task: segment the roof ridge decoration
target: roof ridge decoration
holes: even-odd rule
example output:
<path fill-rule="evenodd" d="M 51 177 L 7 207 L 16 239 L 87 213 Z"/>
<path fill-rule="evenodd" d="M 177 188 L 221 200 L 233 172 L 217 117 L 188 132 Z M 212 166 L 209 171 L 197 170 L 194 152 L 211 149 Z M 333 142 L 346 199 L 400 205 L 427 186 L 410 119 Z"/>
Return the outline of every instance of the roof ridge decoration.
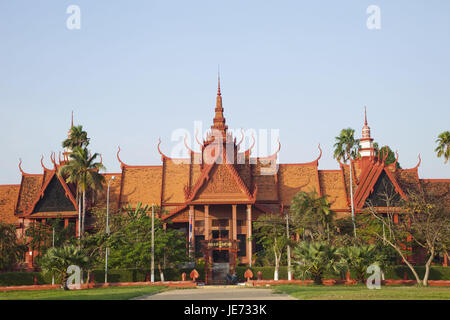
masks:
<path fill-rule="evenodd" d="M 201 143 L 198 138 L 198 130 L 196 130 L 195 137 L 196 142 L 198 143 L 202 151 L 204 148 L 204 144 Z"/>
<path fill-rule="evenodd" d="M 244 152 L 245 156 L 248 156 L 246 157 L 250 156 L 251 150 L 252 150 L 254 146 L 256 141 L 254 136 L 253 131 L 251 135 L 253 141 L 251 146 L 245 151 Z"/>
<path fill-rule="evenodd" d="M 396 157 L 396 158 L 393 164 L 392 165 L 395 173 L 397 171 L 396 168 L 397 162 L 398 164 L 399 155 L 397 151 L 397 150 L 395 151 Z"/>
<path fill-rule="evenodd" d="M 186 148 L 190 153 L 190 154 L 194 154 L 198 152 L 193 151 L 188 145 L 186 139 L 187 141 L 187 134 L 185 134 L 184 140 L 184 144 Z"/>
<path fill-rule="evenodd" d="M 42 155 L 41 158 L 41 165 L 45 172 L 46 171 L 51 171 L 51 169 L 45 167 L 44 162 L 43 164 L 44 155 Z"/>
<path fill-rule="evenodd" d="M 239 149 L 239 148 L 244 139 L 244 133 L 242 128 L 240 129 L 241 137 L 241 141 L 240 139 L 239 143 L 236 144 L 238 151 Z"/>
<path fill-rule="evenodd" d="M 19 169 L 23 176 L 24 175 L 30 175 L 26 173 L 25 173 L 22 168 L 21 166 L 22 162 L 22 160 L 23 159 L 19 158 L 19 166 L 18 164 Z"/>
<path fill-rule="evenodd" d="M 281 149 L 281 144 L 279 138 L 278 140 L 278 147 L 276 151 L 272 154 L 268 156 L 263 157 L 259 157 L 256 159 L 261 160 L 261 159 L 263 160 L 267 160 L 271 159 L 276 158 L 277 155 Z"/>
<path fill-rule="evenodd" d="M 121 150 L 120 146 L 118 146 L 118 150 L 116 155 L 118 160 L 121 165 L 121 169 L 122 169 L 127 166 L 120 158 L 119 154 Z"/>
<path fill-rule="evenodd" d="M 210 178 L 210 173 L 213 167 L 218 164 L 216 162 L 220 154 L 220 152 L 214 156 L 214 161 L 206 166 L 202 171 L 201 175 L 196 182 L 193 188 L 191 189 L 187 186 L 184 187 L 185 198 L 186 202 L 191 202 L 198 193 L 200 189 Z M 252 194 L 250 192 L 245 184 L 239 175 L 239 174 L 233 164 L 228 161 L 226 154 L 225 155 L 226 160 L 224 164 L 231 172 L 236 182 L 244 193 L 246 194 L 250 201 L 254 202 L 256 199 L 257 189 L 256 184 Z"/>
<path fill-rule="evenodd" d="M 55 158 L 55 154 L 56 153 L 52 152 L 50 158 L 53 164 L 55 169 L 57 168 L 57 166 Z"/>

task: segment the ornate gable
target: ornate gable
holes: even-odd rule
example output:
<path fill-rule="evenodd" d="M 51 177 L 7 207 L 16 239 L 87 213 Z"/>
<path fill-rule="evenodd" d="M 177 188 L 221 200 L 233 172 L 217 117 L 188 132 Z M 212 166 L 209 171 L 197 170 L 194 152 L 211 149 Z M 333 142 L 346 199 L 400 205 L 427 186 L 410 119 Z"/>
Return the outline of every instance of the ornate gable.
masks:
<path fill-rule="evenodd" d="M 379 176 L 378 179 L 373 187 L 373 190 L 366 199 L 364 207 L 369 203 L 376 207 L 384 207 L 401 206 L 401 199 L 402 197 L 393 183 L 384 170 Z"/>
<path fill-rule="evenodd" d="M 203 183 L 191 197 L 191 202 L 227 202 L 232 201 L 253 202 L 253 197 L 249 192 L 245 184 L 239 176 L 233 165 L 227 163 L 225 164 L 214 164 L 210 169 L 205 171 L 200 179 L 203 179 Z"/>
<path fill-rule="evenodd" d="M 51 178 L 46 182 L 31 208 L 29 214 L 33 215 L 46 213 L 65 212 L 77 212 L 77 207 L 76 202 L 70 190 L 67 185 L 62 178 L 57 175 L 53 173 Z"/>

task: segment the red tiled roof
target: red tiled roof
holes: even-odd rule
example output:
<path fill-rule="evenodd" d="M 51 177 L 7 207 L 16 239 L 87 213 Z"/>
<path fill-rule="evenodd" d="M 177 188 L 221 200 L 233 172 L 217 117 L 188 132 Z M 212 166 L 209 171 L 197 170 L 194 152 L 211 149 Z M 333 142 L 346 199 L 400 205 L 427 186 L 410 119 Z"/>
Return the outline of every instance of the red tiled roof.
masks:
<path fill-rule="evenodd" d="M 16 202 L 18 198 L 18 194 L 20 189 L 20 185 L 0 185 L 0 222 L 9 224 L 13 224 L 18 223 L 18 219 L 15 215 L 15 208 Z"/>

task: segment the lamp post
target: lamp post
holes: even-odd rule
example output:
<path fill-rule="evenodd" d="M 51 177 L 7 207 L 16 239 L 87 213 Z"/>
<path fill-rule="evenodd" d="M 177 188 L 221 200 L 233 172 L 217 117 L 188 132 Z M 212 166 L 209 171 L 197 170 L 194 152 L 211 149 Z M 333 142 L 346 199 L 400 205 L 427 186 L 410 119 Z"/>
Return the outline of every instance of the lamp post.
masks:
<path fill-rule="evenodd" d="M 151 282 L 154 282 L 154 204 L 152 204 L 152 235 L 151 244 L 152 248 L 151 265 Z"/>
<path fill-rule="evenodd" d="M 288 271 L 288 280 L 292 280 L 291 263 L 291 258 L 290 247 L 289 242 L 288 242 L 287 247 L 287 253 Z M 289 229 L 289 216 L 287 211 L 286 213 L 286 226 L 287 240 L 289 241 L 290 240 Z"/>
<path fill-rule="evenodd" d="M 53 226 L 52 235 L 52 246 L 54 249 L 55 243 L 55 230 Z M 55 281 L 54 277 L 54 273 L 52 273 L 52 284 L 53 286 Z"/>
<path fill-rule="evenodd" d="M 109 224 L 109 200 L 110 188 L 110 184 L 115 178 L 115 176 L 112 176 L 108 183 L 107 194 L 107 206 L 106 225 L 106 232 L 108 238 L 110 233 Z M 105 283 L 109 282 L 108 281 L 107 279 L 108 267 L 108 255 L 109 249 L 110 248 L 106 247 L 105 252 Z"/>

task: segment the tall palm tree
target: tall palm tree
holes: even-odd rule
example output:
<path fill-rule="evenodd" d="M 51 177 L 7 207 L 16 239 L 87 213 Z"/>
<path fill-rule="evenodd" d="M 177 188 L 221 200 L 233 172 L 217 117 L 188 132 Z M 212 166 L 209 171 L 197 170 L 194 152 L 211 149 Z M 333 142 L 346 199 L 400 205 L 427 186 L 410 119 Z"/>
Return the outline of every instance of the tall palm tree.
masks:
<path fill-rule="evenodd" d="M 438 145 L 435 150 L 436 153 L 437 151 L 437 156 L 439 157 L 444 156 L 444 163 L 447 163 L 450 159 L 450 131 L 446 131 L 441 133 L 436 141 L 437 144 L 438 142 Z"/>
<path fill-rule="evenodd" d="M 351 208 L 351 212 L 352 220 L 354 228 L 354 234 L 356 239 L 356 227 L 354 214 L 354 210 L 353 193 L 351 160 L 356 158 L 358 156 L 359 148 L 359 139 L 354 139 L 354 129 L 348 128 L 346 129 L 342 129 L 339 136 L 335 137 L 336 140 L 334 154 L 334 158 L 340 161 L 341 160 L 345 163 L 349 161 L 350 182 Z"/>
<path fill-rule="evenodd" d="M 91 191 L 96 192 L 100 190 L 105 180 L 104 176 L 99 173 L 99 170 L 106 170 L 102 163 L 94 162 L 99 155 L 97 152 L 91 156 L 89 152 L 86 148 L 76 146 L 69 155 L 70 160 L 59 169 L 59 174 L 64 177 L 68 183 L 74 183 L 77 187 L 77 196 L 81 205 L 81 198 L 82 200 L 82 223 L 80 233 L 84 239 L 84 230 L 86 210 L 86 192 Z"/>
<path fill-rule="evenodd" d="M 69 132 L 69 137 L 65 140 L 62 143 L 62 147 L 67 149 L 72 150 L 76 147 L 88 147 L 90 138 L 87 137 L 87 132 L 83 130 L 82 124 L 77 126 L 72 126 Z"/>

